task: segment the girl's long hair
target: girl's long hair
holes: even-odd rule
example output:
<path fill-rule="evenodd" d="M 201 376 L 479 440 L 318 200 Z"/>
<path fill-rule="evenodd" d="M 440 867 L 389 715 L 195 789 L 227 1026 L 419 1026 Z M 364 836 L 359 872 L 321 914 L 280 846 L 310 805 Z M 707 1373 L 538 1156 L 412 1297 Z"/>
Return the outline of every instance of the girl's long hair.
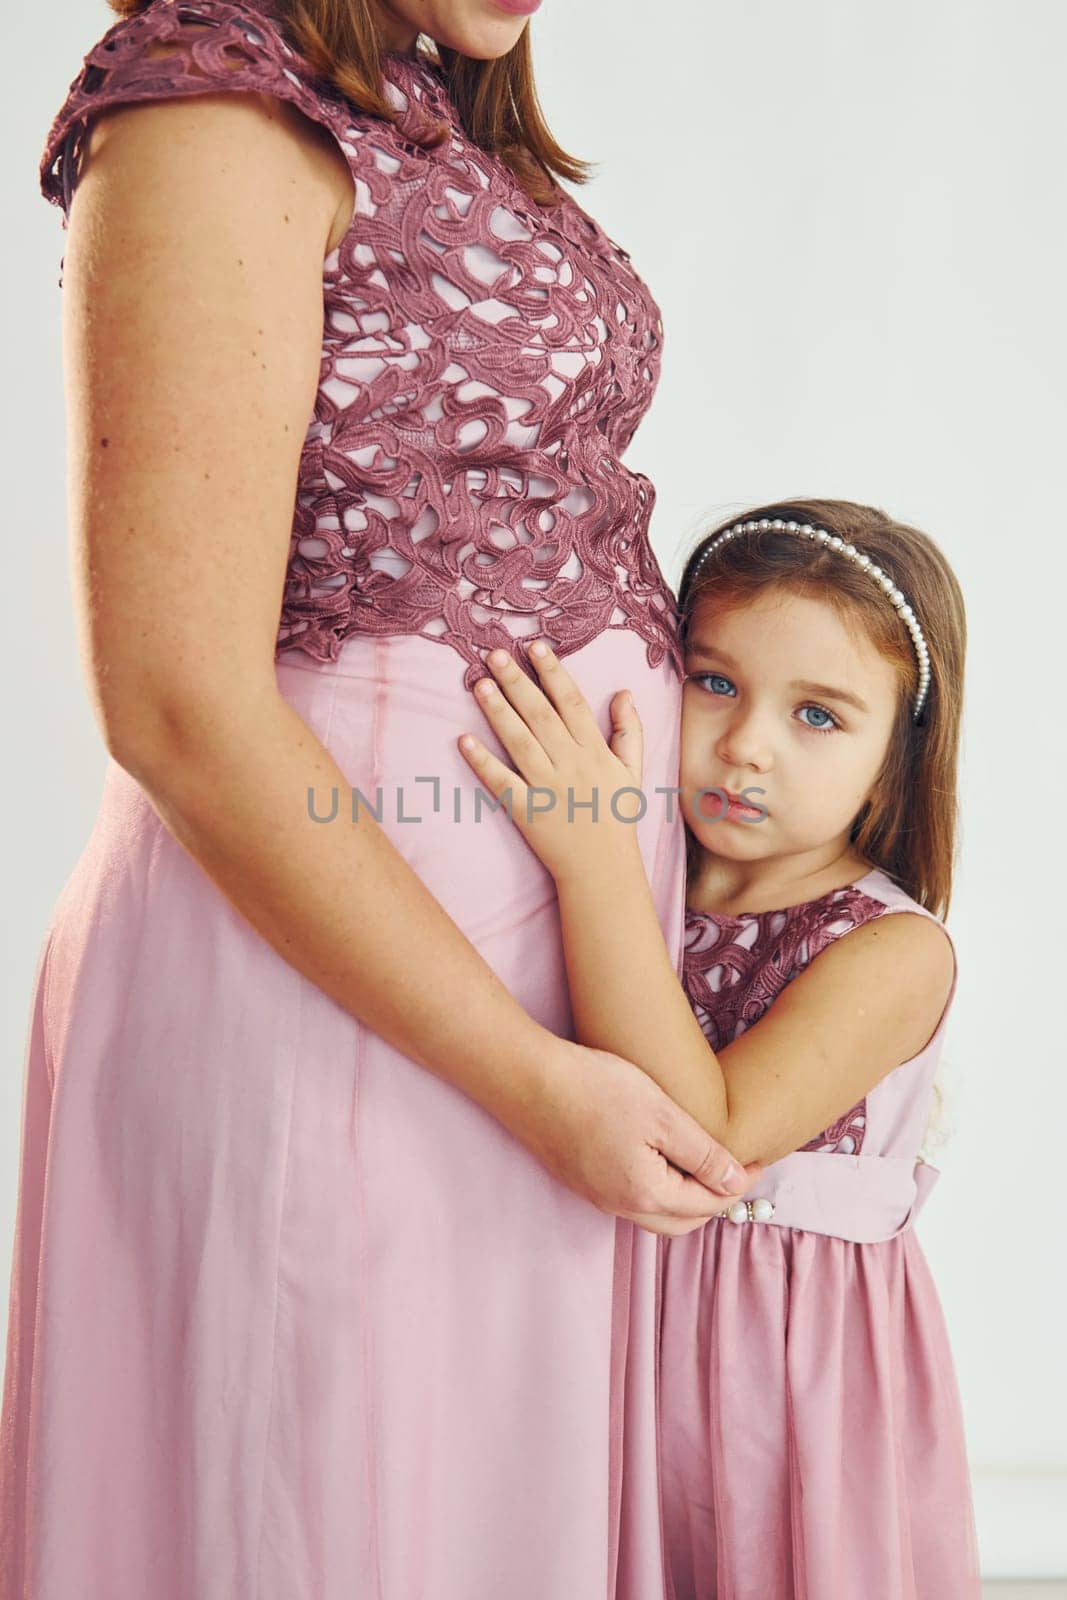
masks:
<path fill-rule="evenodd" d="M 702 538 L 686 562 L 677 599 L 683 649 L 696 608 L 702 600 L 729 609 L 770 588 L 829 601 L 849 628 L 859 631 L 898 671 L 897 713 L 886 755 L 871 795 L 852 822 L 850 844 L 873 867 L 881 868 L 921 905 L 943 919 L 950 904 L 958 825 L 958 768 L 967 630 L 962 590 L 943 553 L 927 535 L 871 507 L 846 501 L 805 499 L 761 506 L 721 523 Z M 911 721 L 919 671 L 910 635 L 888 599 L 869 575 L 835 550 L 782 531 L 758 531 L 727 542 L 694 579 L 696 566 L 711 539 L 737 521 L 781 519 L 820 526 L 854 545 L 890 575 L 910 603 L 927 642 L 931 677 L 920 722 Z M 700 847 L 687 828 L 687 863 L 691 876 L 699 864 Z"/>
<path fill-rule="evenodd" d="M 507 55 L 495 60 L 474 59 L 438 45 L 426 56 L 444 68 L 449 92 L 468 137 L 477 147 L 494 154 L 509 167 L 530 197 L 543 206 L 558 204 L 564 196 L 553 175 L 578 183 L 588 182 L 590 164 L 566 153 L 550 134 L 537 98 L 528 25 Z M 263 14 L 275 20 L 287 42 L 315 72 L 361 110 L 392 122 L 397 114 L 382 93 L 381 59 L 384 52 L 370 0 L 245 0 Z M 124 20 L 147 11 L 153 3 L 174 3 L 170 0 L 107 0 L 111 10 Z M 435 119 L 419 142 L 431 148 L 448 138 L 448 125 Z"/>

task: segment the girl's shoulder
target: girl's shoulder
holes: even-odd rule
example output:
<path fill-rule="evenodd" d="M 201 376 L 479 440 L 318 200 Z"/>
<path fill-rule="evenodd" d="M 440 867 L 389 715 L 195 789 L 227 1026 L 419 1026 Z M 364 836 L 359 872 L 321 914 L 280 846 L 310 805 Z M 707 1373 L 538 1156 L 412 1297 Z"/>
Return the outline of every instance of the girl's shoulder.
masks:
<path fill-rule="evenodd" d="M 920 1004 L 929 1017 L 928 1037 L 922 1053 L 936 1050 L 957 992 L 958 968 L 954 944 L 946 926 L 881 869 L 873 869 L 861 877 L 809 901 L 777 910 L 735 915 L 687 909 L 681 974 L 683 986 L 714 1049 L 720 1049 L 758 1021 L 781 993 L 825 952 L 831 967 L 819 966 L 825 976 L 852 989 L 900 990 L 902 1005 Z M 846 936 L 888 917 L 893 925 L 889 938 L 856 942 Z"/>
<path fill-rule="evenodd" d="M 854 925 L 859 925 L 892 913 L 909 913 L 938 928 L 951 947 L 953 941 L 944 920 L 925 907 L 884 870 L 875 867 L 861 878 L 841 890 L 833 891 L 825 898 L 825 906 L 815 905 L 832 927 L 836 915 L 843 913 L 851 916 Z M 927 928 L 915 935 L 927 947 L 934 936 Z"/>
<path fill-rule="evenodd" d="M 952 937 L 943 921 L 924 907 L 881 868 L 873 868 L 853 882 L 830 890 L 812 900 L 775 910 L 736 914 L 687 908 L 687 959 L 690 969 L 705 968 L 722 960 L 729 950 L 735 966 L 743 952 L 743 966 L 750 975 L 756 968 L 772 966 L 784 981 L 794 976 L 831 944 L 856 929 L 889 914 L 909 912 L 938 928 L 956 957 Z M 912 924 L 914 932 L 897 936 L 913 939 L 922 949 L 932 949 L 931 940 L 939 938 L 930 929 Z"/>
<path fill-rule="evenodd" d="M 882 869 L 874 868 L 847 887 L 891 910 L 905 910 L 915 912 L 944 926 L 940 919 L 912 896 L 894 879 Z"/>
<path fill-rule="evenodd" d="M 778 909 L 736 914 L 690 907 L 686 908 L 686 921 L 695 925 L 710 924 L 728 933 L 753 926 L 760 932 L 778 932 L 790 925 L 801 927 L 824 926 L 854 926 L 890 911 L 912 911 L 945 927 L 942 921 L 916 900 L 882 869 L 873 867 L 867 873 L 847 884 L 828 890 L 813 899 Z"/>
<path fill-rule="evenodd" d="M 929 1044 L 938 1038 L 957 991 L 957 962 L 948 929 L 881 869 L 872 869 L 861 877 L 796 906 L 737 915 L 688 909 L 681 961 L 681 983 L 714 1050 L 719 1050 L 762 1017 L 780 994 L 821 956 L 830 967 L 820 964 L 822 976 L 854 987 L 883 989 L 886 983 L 916 992 L 934 986 L 928 1002 L 931 1019 L 939 1019 Z M 847 936 L 887 917 L 892 922 L 891 938 L 859 946 Z"/>
<path fill-rule="evenodd" d="M 905 944 L 894 947 L 904 952 L 905 957 L 929 961 L 932 971 L 939 972 L 941 985 L 948 985 L 941 1018 L 946 1017 L 957 992 L 959 974 L 958 955 L 953 937 L 944 919 L 925 907 L 882 869 L 874 868 L 852 887 L 865 911 L 859 919 L 866 922 L 894 913 L 908 913 L 893 930 Z"/>

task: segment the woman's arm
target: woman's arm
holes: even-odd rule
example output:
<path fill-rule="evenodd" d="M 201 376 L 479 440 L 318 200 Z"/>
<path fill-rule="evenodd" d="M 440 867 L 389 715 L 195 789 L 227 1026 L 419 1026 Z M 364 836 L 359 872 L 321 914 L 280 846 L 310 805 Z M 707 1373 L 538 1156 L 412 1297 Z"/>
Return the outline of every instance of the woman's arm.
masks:
<path fill-rule="evenodd" d="M 919 1051 L 933 1033 L 948 997 L 955 963 L 950 942 L 935 922 L 918 914 L 893 913 L 837 939 L 789 984 L 760 1022 L 715 1055 L 697 1022 L 663 938 L 633 827 L 614 818 L 609 803 L 614 790 L 641 783 L 640 723 L 619 695 L 613 702 L 614 731 L 610 748 L 576 684 L 551 652 L 539 669 L 545 694 L 514 664 L 493 669 L 500 690 L 481 706 L 519 771 L 513 773 L 481 746 L 464 753 L 494 796 L 511 787 L 514 818 L 556 880 L 576 1034 L 582 1042 L 620 1053 L 640 1066 L 743 1164 L 772 1162 L 799 1148 L 857 1103 L 887 1072 Z M 555 791 L 557 807 L 526 822 L 526 783 Z M 565 804 L 569 790 L 579 802 L 598 796 L 598 812 L 576 805 L 572 822 Z"/>
<path fill-rule="evenodd" d="M 663 1231 L 684 1231 L 722 1205 L 679 1167 L 714 1185 L 730 1161 L 630 1064 L 557 1038 L 525 1013 L 373 820 L 352 828 L 316 827 L 307 816 L 307 790 L 348 786 L 332 756 L 277 691 L 274 654 L 301 448 L 316 399 L 322 332 L 322 262 L 331 228 L 352 199 L 351 179 L 340 203 L 338 168 L 314 130 L 295 138 L 299 114 L 259 95 L 219 93 L 123 108 L 95 121 L 70 215 L 64 287 L 71 516 L 78 629 L 95 711 L 110 754 L 137 779 L 167 828 L 261 936 L 297 970 L 404 1053 L 465 1091 L 510 1129 L 557 1176 L 605 1210 L 663 1217 Z"/>

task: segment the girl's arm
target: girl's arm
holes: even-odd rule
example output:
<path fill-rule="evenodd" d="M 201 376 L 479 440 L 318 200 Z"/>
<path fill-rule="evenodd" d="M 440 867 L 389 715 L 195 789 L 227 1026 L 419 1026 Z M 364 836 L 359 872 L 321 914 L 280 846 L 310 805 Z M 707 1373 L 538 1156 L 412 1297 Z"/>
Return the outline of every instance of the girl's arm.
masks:
<path fill-rule="evenodd" d="M 770 1163 L 804 1145 L 859 1101 L 885 1074 L 920 1050 L 936 1028 L 949 993 L 955 964 L 951 943 L 937 923 L 917 913 L 892 913 L 837 939 L 785 988 L 761 1021 L 716 1055 L 702 1032 L 667 950 L 632 825 L 615 820 L 608 801 L 617 788 L 641 785 L 640 724 L 619 695 L 612 703 L 616 727 L 610 749 L 577 686 L 551 653 L 537 667 L 550 700 L 516 665 L 493 670 L 501 690 L 481 706 L 520 772 L 518 777 L 480 745 L 463 752 L 494 795 L 513 790 L 513 817 L 556 880 L 576 1033 L 583 1042 L 620 1053 L 638 1064 L 742 1163 Z M 558 793 L 555 810 L 526 818 L 526 781 Z M 578 805 L 568 814 L 567 791 L 578 801 L 599 797 L 597 815 Z"/>
<path fill-rule="evenodd" d="M 632 1065 L 557 1037 L 524 1010 L 374 821 L 319 826 L 308 818 L 307 796 L 352 782 L 278 689 L 274 653 L 302 446 L 319 379 L 322 326 L 322 259 L 339 198 L 319 143 L 273 115 L 258 95 L 242 93 L 163 101 L 123 109 L 97 123 L 71 208 L 63 296 L 77 620 L 96 714 L 110 755 L 132 775 L 172 836 L 280 957 L 400 1051 L 477 1100 L 561 1180 L 606 1211 L 700 1221 L 718 1209 L 711 1193 L 729 1158 Z M 699 1170 L 708 1187 L 682 1174 Z"/>
<path fill-rule="evenodd" d="M 557 882 L 574 1021 L 578 1038 L 636 1061 L 744 1165 L 757 1160 L 765 1166 L 801 1147 L 862 1099 L 884 1075 L 923 1049 L 939 1022 L 951 985 L 955 961 L 948 938 L 935 922 L 917 913 L 896 912 L 878 918 L 837 939 L 788 984 L 759 1021 L 715 1055 L 703 1033 L 669 957 L 641 861 L 621 851 L 617 870 L 604 876 L 596 866 L 580 868 Z"/>

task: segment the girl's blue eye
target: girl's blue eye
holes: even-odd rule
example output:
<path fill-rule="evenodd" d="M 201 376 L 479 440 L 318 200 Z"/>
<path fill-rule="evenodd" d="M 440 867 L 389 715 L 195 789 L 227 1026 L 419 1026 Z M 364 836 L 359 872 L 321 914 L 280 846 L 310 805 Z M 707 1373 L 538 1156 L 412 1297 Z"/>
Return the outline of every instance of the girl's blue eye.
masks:
<path fill-rule="evenodd" d="M 687 674 L 687 681 L 708 685 L 708 693 L 718 696 L 723 692 L 719 686 L 726 685 L 726 694 L 733 694 L 735 690 L 731 680 L 721 674 L 708 672 Z M 809 703 L 799 709 L 803 711 L 814 711 L 818 716 L 829 720 L 812 723 L 805 720 L 802 724 L 811 731 L 826 733 L 837 730 L 840 726 L 836 717 L 824 708 L 814 703 Z"/>
<path fill-rule="evenodd" d="M 815 724 L 805 723 L 804 725 L 812 729 L 812 731 L 825 732 L 833 731 L 838 725 L 832 713 L 815 704 L 808 704 L 800 709 L 814 711 L 820 715 L 830 719 L 829 721 Z"/>
<path fill-rule="evenodd" d="M 690 679 L 695 682 L 702 683 L 707 682 L 727 685 L 732 689 L 731 681 L 722 675 L 715 673 L 698 673 L 689 675 Z M 717 694 L 719 690 L 712 688 L 709 692 Z"/>

